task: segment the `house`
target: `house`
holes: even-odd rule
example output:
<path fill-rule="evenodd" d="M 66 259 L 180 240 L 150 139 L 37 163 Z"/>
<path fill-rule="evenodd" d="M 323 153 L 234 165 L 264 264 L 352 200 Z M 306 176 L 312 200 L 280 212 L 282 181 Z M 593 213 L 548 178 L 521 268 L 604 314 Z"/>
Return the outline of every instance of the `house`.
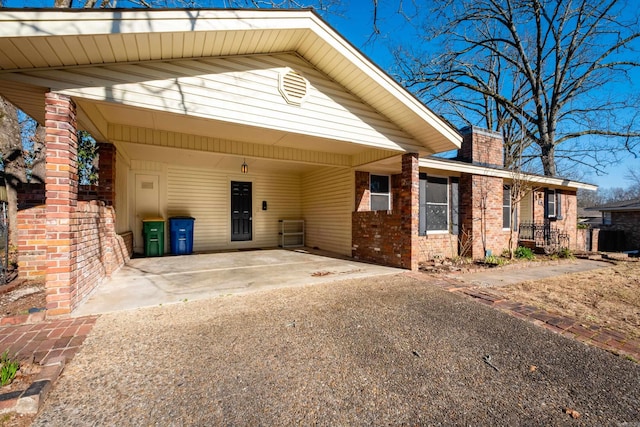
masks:
<path fill-rule="evenodd" d="M 586 211 L 593 212 L 600 212 L 601 218 L 599 225 L 594 225 L 599 231 L 598 233 L 597 250 L 602 251 L 636 251 L 640 249 L 640 198 L 636 199 L 614 202 L 597 206 L 586 208 Z"/>
<path fill-rule="evenodd" d="M 105 277 L 143 249 L 142 219 L 188 215 L 197 219 L 193 238 L 194 251 L 231 250 L 278 246 L 279 220 L 304 219 L 305 245 L 360 259 L 414 270 L 429 257 L 462 255 L 481 257 L 489 250 L 502 252 L 515 225 L 504 214 L 510 207 L 509 189 L 514 177 L 502 168 L 501 139 L 494 133 L 469 129 L 460 133 L 431 111 L 339 35 L 310 10 L 154 10 L 2 9 L 0 15 L 0 93 L 46 127 L 46 183 L 21 187 L 18 220 L 19 272 L 23 278 L 45 277 L 49 314 L 70 313 Z M 572 181 L 529 175 L 536 185 L 519 205 L 519 224 L 528 224 L 532 246 L 540 227 L 545 245 L 552 231 L 566 237 L 565 245 L 576 243 L 575 190 L 593 187 Z M 99 184 L 94 188 L 77 185 L 77 129 L 89 131 L 99 142 Z M 435 159 L 429 155 L 459 149 L 458 160 Z"/>

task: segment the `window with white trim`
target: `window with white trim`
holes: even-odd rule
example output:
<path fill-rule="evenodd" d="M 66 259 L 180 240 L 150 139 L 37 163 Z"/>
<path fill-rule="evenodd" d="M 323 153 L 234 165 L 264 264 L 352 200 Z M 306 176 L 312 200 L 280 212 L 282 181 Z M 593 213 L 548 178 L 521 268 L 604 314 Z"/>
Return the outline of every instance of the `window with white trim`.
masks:
<path fill-rule="evenodd" d="M 449 179 L 445 177 L 440 177 L 426 176 L 421 173 L 420 182 L 420 201 L 419 205 L 420 211 L 419 234 L 424 235 L 430 232 L 449 232 Z"/>
<path fill-rule="evenodd" d="M 509 230 L 511 226 L 511 187 L 508 185 L 504 185 L 503 188 L 503 229 Z"/>
<path fill-rule="evenodd" d="M 383 210 L 390 210 L 390 204 L 391 200 L 390 191 L 390 177 L 386 175 L 376 175 L 370 174 L 370 208 L 372 211 Z"/>

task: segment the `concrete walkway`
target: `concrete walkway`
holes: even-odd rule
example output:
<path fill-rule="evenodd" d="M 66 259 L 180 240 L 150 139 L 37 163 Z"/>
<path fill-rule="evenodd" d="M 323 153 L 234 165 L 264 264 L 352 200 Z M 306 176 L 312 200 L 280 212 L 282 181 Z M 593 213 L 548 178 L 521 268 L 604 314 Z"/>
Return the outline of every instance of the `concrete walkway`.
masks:
<path fill-rule="evenodd" d="M 310 285 L 346 279 L 359 278 L 398 273 L 404 270 L 358 262 L 319 251 L 304 250 L 266 249 L 245 251 L 133 259 L 91 294 L 88 299 L 73 312 L 72 316 L 82 316 L 203 299 L 224 295 L 245 293 L 259 290 Z"/>
<path fill-rule="evenodd" d="M 577 259 L 573 261 L 563 261 L 556 264 L 532 265 L 525 268 L 509 268 L 509 267 L 484 270 L 478 272 L 455 275 L 456 280 L 468 286 L 498 286 L 515 284 L 530 280 L 538 280 L 550 277 L 554 277 L 597 269 L 612 266 L 607 262 L 582 259 Z"/>

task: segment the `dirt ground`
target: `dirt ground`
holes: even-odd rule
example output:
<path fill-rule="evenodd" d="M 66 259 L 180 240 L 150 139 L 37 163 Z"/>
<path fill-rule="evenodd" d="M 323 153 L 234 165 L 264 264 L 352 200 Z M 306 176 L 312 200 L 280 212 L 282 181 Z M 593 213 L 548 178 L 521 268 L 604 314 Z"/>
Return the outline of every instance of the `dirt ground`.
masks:
<path fill-rule="evenodd" d="M 30 309 L 41 309 L 46 307 L 46 301 L 44 285 L 42 282 L 26 281 L 17 279 L 0 288 L 0 317 L 7 317 L 28 314 Z"/>
<path fill-rule="evenodd" d="M 500 287 L 499 292 L 514 301 L 525 303 L 542 308 L 548 311 L 570 316 L 588 324 L 606 327 L 626 333 L 636 338 L 640 338 L 640 262 L 620 262 L 608 268 L 579 273 Z"/>

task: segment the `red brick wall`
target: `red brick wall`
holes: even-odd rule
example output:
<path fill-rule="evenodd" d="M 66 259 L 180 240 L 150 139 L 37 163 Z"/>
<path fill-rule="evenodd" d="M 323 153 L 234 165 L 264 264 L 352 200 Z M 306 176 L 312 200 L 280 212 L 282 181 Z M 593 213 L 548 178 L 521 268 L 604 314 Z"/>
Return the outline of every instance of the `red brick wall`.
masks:
<path fill-rule="evenodd" d="M 116 171 L 116 149 L 114 145 L 109 143 L 99 143 L 98 146 L 99 151 L 98 164 L 98 177 L 99 181 L 98 190 L 98 199 L 105 202 L 107 206 L 115 206 L 115 193 Z"/>
<path fill-rule="evenodd" d="M 640 211 L 628 211 L 624 212 L 620 211 L 611 211 L 611 225 L 598 225 L 599 228 L 604 231 L 615 230 L 624 231 L 624 240 L 625 250 L 635 250 L 640 248 Z M 593 248 L 597 250 L 597 241 Z"/>
<path fill-rule="evenodd" d="M 77 288 L 69 290 L 68 295 L 72 309 L 80 302 L 104 279 L 130 259 L 133 245 L 132 233 L 126 233 L 122 236 L 115 233 L 115 212 L 112 206 L 104 206 L 104 202 L 90 201 L 88 202 L 79 202 L 73 216 L 78 228 L 74 235 L 75 239 L 78 243 L 76 254 L 76 278 Z M 18 214 L 19 246 L 18 261 L 20 278 L 37 279 L 44 278 L 46 273 L 46 207 L 42 205 L 26 209 L 20 210 Z M 63 299 L 54 293 L 56 302 Z"/>
<path fill-rule="evenodd" d="M 467 232 L 461 234 L 462 246 L 470 248 L 467 252 L 460 255 L 476 259 L 485 258 L 485 249 L 491 251 L 493 255 L 500 255 L 509 245 L 509 230 L 503 230 L 503 212 L 502 208 L 503 196 L 503 179 L 501 178 L 462 174 L 460 178 L 460 194 L 464 195 L 460 201 L 460 219 L 461 229 Z"/>
<path fill-rule="evenodd" d="M 418 155 L 413 153 L 402 155 L 402 173 L 391 177 L 391 183 L 392 211 L 368 211 L 369 203 L 362 202 L 368 197 L 369 172 L 356 172 L 356 210 L 352 215 L 352 254 L 354 258 L 397 267 L 417 270 L 419 249 L 418 240 L 418 208 L 419 174 Z"/>
<path fill-rule="evenodd" d="M 17 214 L 18 256 L 18 277 L 29 280 L 40 279 L 44 277 L 46 273 L 47 243 L 46 236 L 46 207 L 41 205 L 25 209 L 19 210 Z"/>
<path fill-rule="evenodd" d="M 578 221 L 577 212 L 577 200 L 576 191 L 558 190 L 558 192 L 561 196 L 561 209 L 562 219 L 555 221 L 556 226 L 564 233 L 569 234 L 569 249 L 574 250 L 582 249 L 585 246 L 579 247 L 578 244 L 578 234 L 577 225 Z"/>
<path fill-rule="evenodd" d="M 441 234 L 429 234 L 425 236 L 418 236 L 418 261 L 422 262 L 440 258 L 453 258 L 458 256 L 458 236 L 447 233 Z"/>
<path fill-rule="evenodd" d="M 352 216 L 353 249 L 352 254 L 355 259 L 363 260 L 396 267 L 411 268 L 404 264 L 402 254 L 406 251 L 404 231 L 401 215 L 387 211 L 365 211 L 363 212 L 354 212 Z"/>
<path fill-rule="evenodd" d="M 79 202 L 76 213 L 76 217 L 78 225 L 78 240 L 79 244 L 77 258 L 77 289 L 72 300 L 72 307 L 76 307 L 98 284 L 129 260 L 130 256 L 123 238 L 115 233 L 115 212 L 112 206 L 105 206 L 104 202 L 91 201 L 89 202 Z"/>
<path fill-rule="evenodd" d="M 463 141 L 459 150 L 457 158 L 462 161 L 470 162 L 474 164 L 504 167 L 504 158 L 503 139 L 501 134 L 493 131 L 470 126 L 460 130 L 463 137 Z"/>
<path fill-rule="evenodd" d="M 582 246 L 578 239 L 577 220 L 577 202 L 576 191 L 564 190 L 556 190 L 561 198 L 561 219 L 553 218 L 550 219 L 550 226 L 556 228 L 562 233 L 568 234 L 569 238 L 569 249 L 574 250 L 583 250 L 584 246 Z M 548 218 L 545 218 L 545 188 L 534 190 L 532 211 L 533 209 L 533 221 L 536 223 L 542 223 Z"/>
<path fill-rule="evenodd" d="M 356 198 L 355 209 L 357 212 L 370 211 L 370 190 L 369 179 L 370 175 L 369 172 L 360 171 L 356 171 L 355 178 L 355 192 Z"/>
<path fill-rule="evenodd" d="M 86 201 L 82 199 L 104 197 L 109 205 L 113 203 L 115 175 L 115 149 L 112 145 L 100 144 L 100 151 L 103 156 L 99 163 L 102 168 L 101 186 L 82 188 L 80 198 L 78 192 L 76 119 L 74 102 L 65 95 L 49 92 L 45 96 L 45 112 L 46 178 L 45 187 L 46 193 L 45 208 L 47 249 L 46 254 L 46 277 L 45 282 L 48 314 L 53 315 L 70 313 L 91 291 L 103 279 L 124 263 L 129 257 L 125 240 L 115 233 L 115 213 L 113 208 L 95 200 Z M 21 226 L 28 226 L 32 222 L 37 223 L 40 219 L 23 214 Z"/>

